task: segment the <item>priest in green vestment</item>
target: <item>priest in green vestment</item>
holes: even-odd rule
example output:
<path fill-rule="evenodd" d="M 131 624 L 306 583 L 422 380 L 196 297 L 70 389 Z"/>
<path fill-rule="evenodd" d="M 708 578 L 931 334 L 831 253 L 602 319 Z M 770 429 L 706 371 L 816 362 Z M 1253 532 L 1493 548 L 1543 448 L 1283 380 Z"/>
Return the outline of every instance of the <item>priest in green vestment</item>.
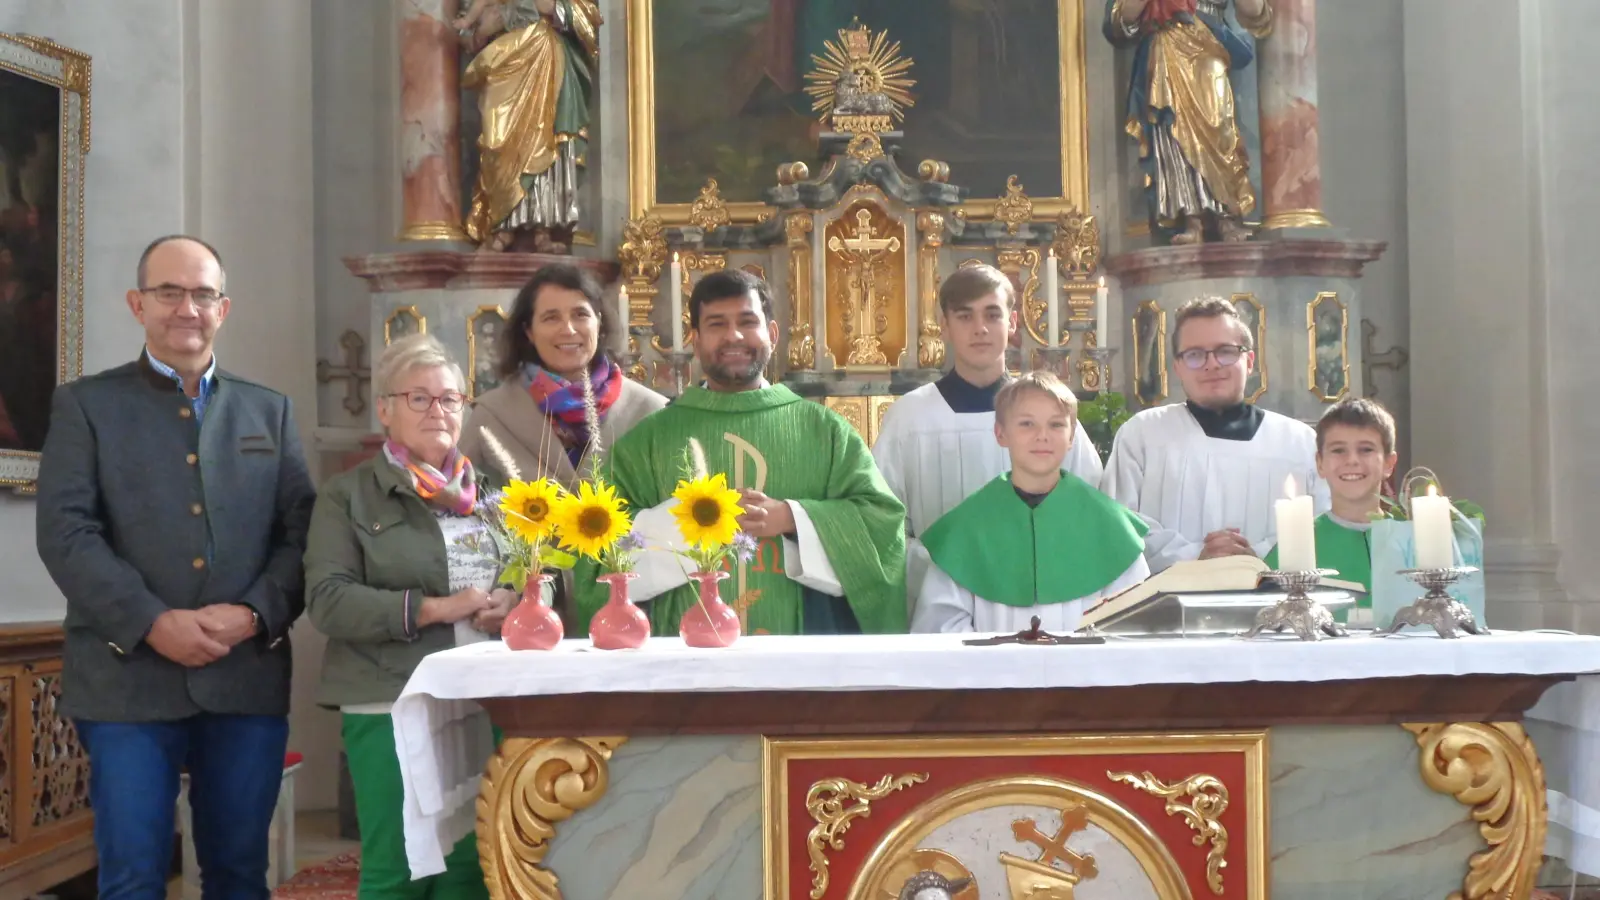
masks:
<path fill-rule="evenodd" d="M 1382 491 L 1397 465 L 1396 428 L 1392 415 L 1379 403 L 1368 398 L 1348 398 L 1329 407 L 1319 419 L 1316 429 L 1318 475 L 1330 485 L 1331 509 L 1316 519 L 1314 536 L 1318 567 L 1336 570 L 1340 580 L 1360 583 L 1370 593 L 1357 596 L 1356 609 L 1371 609 L 1371 521 L 1382 513 Z M 1276 546 L 1263 560 L 1274 569 L 1278 563 Z M 1347 610 L 1335 610 L 1335 618 L 1345 622 Z"/>
<path fill-rule="evenodd" d="M 1060 633 L 1074 631 L 1084 610 L 1137 584 L 1150 575 L 1144 556 L 1145 520 L 1061 466 L 1075 437 L 1077 402 L 1071 391 L 1053 374 L 1036 371 L 1004 386 L 996 396 L 995 438 L 1011 455 L 1011 471 L 994 479 L 933 523 L 921 538 L 932 563 L 916 601 L 911 630 L 918 632 L 1015 632 L 1028 628 L 1035 616 L 1045 630 Z"/>
<path fill-rule="evenodd" d="M 742 492 L 740 528 L 759 540 L 752 560 L 736 566 L 721 586 L 724 600 L 740 612 L 745 634 L 903 633 L 907 626 L 904 586 L 904 506 L 886 486 L 862 437 L 837 413 L 766 381 L 763 373 L 778 337 L 770 291 L 765 282 L 742 269 L 708 273 L 695 285 L 689 304 L 696 354 L 707 379 L 642 421 L 605 452 L 604 474 L 627 502 L 648 549 L 639 557 L 632 595 L 648 612 L 655 635 L 676 636 L 683 613 L 697 598 L 687 576 L 690 564 L 670 551 L 686 549 L 670 510 L 690 437 L 703 447 L 709 473 L 725 473 L 729 484 Z M 593 567 L 576 571 L 578 619 L 584 626 L 606 600 L 606 588 L 595 583 Z"/>

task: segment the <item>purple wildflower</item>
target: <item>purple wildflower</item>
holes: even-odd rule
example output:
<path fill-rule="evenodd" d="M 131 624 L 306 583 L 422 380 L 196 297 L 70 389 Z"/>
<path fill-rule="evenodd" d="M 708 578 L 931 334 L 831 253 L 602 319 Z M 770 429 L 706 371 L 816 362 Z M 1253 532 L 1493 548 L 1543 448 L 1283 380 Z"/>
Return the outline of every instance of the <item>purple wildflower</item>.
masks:
<path fill-rule="evenodd" d="M 645 539 L 635 528 L 619 538 L 616 544 L 616 550 L 620 552 L 636 552 L 645 548 Z"/>
<path fill-rule="evenodd" d="M 738 531 L 732 541 L 733 552 L 737 560 L 742 563 L 749 562 L 756 554 L 758 547 L 758 540 L 744 531 Z"/>

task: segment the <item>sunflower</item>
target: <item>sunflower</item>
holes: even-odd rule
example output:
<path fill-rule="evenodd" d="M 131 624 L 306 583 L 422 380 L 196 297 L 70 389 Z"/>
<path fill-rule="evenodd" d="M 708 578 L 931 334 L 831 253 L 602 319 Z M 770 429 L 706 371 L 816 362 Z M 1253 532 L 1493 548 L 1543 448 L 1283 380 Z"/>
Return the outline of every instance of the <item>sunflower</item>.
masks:
<path fill-rule="evenodd" d="M 562 541 L 567 546 L 581 553 L 597 558 L 629 532 L 632 526 L 630 518 L 623 510 L 624 502 L 616 496 L 614 488 L 603 483 L 597 484 L 583 481 L 577 493 L 566 496 L 557 506 L 556 516 Z"/>
<path fill-rule="evenodd" d="M 689 481 L 680 481 L 672 496 L 678 501 L 672 510 L 684 540 L 692 546 L 704 549 L 728 545 L 738 531 L 737 517 L 743 514 L 739 492 L 728 488 L 724 474 L 719 473 L 710 477 L 702 476 Z"/>
<path fill-rule="evenodd" d="M 536 543 L 551 536 L 556 526 L 555 511 L 561 502 L 564 492 L 559 485 L 548 479 L 542 479 L 532 482 L 510 481 L 500 502 L 500 508 L 506 515 L 506 526 L 529 543 Z"/>

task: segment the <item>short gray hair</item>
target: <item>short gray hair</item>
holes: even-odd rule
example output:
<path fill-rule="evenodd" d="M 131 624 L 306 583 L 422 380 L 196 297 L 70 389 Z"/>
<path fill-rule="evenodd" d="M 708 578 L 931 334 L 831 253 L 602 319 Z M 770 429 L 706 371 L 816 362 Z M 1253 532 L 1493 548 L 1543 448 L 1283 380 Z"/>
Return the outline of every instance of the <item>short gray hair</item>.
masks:
<path fill-rule="evenodd" d="M 388 345 L 379 358 L 376 369 L 374 384 L 375 395 L 379 397 L 393 393 L 396 383 L 406 374 L 417 369 L 445 368 L 454 374 L 459 390 L 465 392 L 465 381 L 462 370 L 441 342 L 426 333 L 418 333 L 398 339 Z"/>

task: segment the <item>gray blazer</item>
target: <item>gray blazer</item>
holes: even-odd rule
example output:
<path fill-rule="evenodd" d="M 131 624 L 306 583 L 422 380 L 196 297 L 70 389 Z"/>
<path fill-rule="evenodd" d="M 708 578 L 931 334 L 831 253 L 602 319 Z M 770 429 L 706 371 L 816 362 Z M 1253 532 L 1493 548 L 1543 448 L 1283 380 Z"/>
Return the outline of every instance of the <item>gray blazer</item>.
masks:
<path fill-rule="evenodd" d="M 291 662 L 288 630 L 304 608 L 302 558 L 314 493 L 287 397 L 220 370 L 198 428 L 188 399 L 172 380 L 154 371 L 142 355 L 140 360 L 55 388 L 38 481 L 37 548 L 42 561 L 66 599 L 62 711 L 68 716 L 107 721 L 166 721 L 201 713 L 286 715 L 289 705 Z M 191 670 L 166 659 L 142 642 L 157 617 L 167 610 L 242 603 L 258 613 L 263 631 L 211 665 Z"/>

